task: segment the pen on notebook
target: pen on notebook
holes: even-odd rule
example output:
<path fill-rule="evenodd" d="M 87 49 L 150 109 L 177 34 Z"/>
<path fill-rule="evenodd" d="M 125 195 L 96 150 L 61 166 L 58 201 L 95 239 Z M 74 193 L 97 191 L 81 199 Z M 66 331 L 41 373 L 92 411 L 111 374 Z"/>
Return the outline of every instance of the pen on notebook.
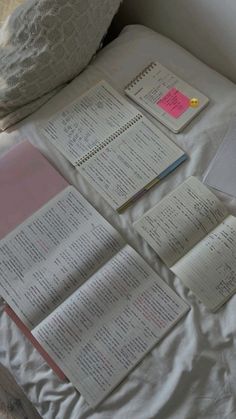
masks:
<path fill-rule="evenodd" d="M 124 204 L 120 207 L 119 207 L 117 211 L 120 213 L 121 212 L 122 212 L 135 202 L 136 200 L 142 196 L 155 184 L 161 179 L 158 178 L 160 177 L 156 178 L 148 184 L 141 190 L 130 199 Z"/>
<path fill-rule="evenodd" d="M 165 177 L 173 171 L 183 162 L 188 158 L 188 156 L 187 154 L 183 154 L 182 156 L 173 163 L 166 169 L 162 172 L 160 174 L 158 177 L 159 180 L 163 179 Z"/>
<path fill-rule="evenodd" d="M 184 161 L 188 158 L 187 154 L 184 154 L 165 170 L 157 177 L 150 182 L 142 189 L 124 204 L 116 210 L 120 213 L 121 212 L 122 212 L 135 202 L 136 200 L 142 196 L 148 191 L 156 184 L 170 173 Z"/>

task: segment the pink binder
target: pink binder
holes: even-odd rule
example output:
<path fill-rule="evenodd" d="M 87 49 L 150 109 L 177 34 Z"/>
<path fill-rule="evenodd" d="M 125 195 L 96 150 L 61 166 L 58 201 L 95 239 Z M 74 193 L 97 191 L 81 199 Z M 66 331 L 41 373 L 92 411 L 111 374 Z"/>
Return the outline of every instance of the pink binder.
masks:
<path fill-rule="evenodd" d="M 31 215 L 68 185 L 67 181 L 60 175 L 40 152 L 28 142 L 23 142 L 12 149 L 0 159 L 0 239 Z"/>
<path fill-rule="evenodd" d="M 16 146 L 12 149 L 0 159 L 0 240 L 18 225 L 31 215 L 66 187 L 68 183 L 57 171 L 39 151 L 28 142 L 23 142 Z M 65 379 L 65 375 L 46 352 L 39 344 L 19 318 L 9 306 L 4 309 L 7 313 L 41 354 L 49 365 L 61 379 Z"/>

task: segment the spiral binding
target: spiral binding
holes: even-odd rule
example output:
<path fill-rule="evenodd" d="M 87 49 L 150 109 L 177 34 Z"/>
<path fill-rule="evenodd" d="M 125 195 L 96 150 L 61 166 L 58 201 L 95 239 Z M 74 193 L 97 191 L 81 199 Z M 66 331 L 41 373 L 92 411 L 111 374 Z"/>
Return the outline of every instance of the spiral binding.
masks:
<path fill-rule="evenodd" d="M 155 68 L 157 64 L 155 62 L 151 62 L 148 66 L 133 79 L 125 88 L 125 90 L 128 90 L 132 88 L 141 80 L 154 68 Z"/>
<path fill-rule="evenodd" d="M 98 152 L 108 145 L 111 142 L 118 137 L 124 132 L 128 129 L 143 117 L 144 116 L 140 113 L 139 113 L 123 126 L 117 130 L 114 134 L 111 135 L 98 146 L 96 146 L 90 151 L 82 158 L 75 163 L 75 166 L 80 166 L 87 161 L 92 157 Z"/>

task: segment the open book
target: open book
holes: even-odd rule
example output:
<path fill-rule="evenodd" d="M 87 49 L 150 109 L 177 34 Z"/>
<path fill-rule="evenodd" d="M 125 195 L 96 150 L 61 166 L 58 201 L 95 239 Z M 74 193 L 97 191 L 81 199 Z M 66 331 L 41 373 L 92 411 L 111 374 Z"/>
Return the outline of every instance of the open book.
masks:
<path fill-rule="evenodd" d="M 106 200 L 112 207 L 119 211 L 123 210 L 165 176 L 172 171 L 187 158 L 186 154 L 108 84 L 103 80 L 94 86 L 66 108 L 52 116 L 40 129 L 41 133 L 62 152 L 74 166 L 79 170 L 82 175 Z"/>
<path fill-rule="evenodd" d="M 163 281 L 131 247 L 125 245 L 121 236 L 79 193 L 75 188 L 68 186 L 23 223 L 5 237 L 0 243 L 0 293 L 31 333 L 85 398 L 90 405 L 97 405 L 129 372 L 186 312 L 188 307 Z"/>
<path fill-rule="evenodd" d="M 167 265 L 199 298 L 210 310 L 215 311 L 236 291 L 236 217 L 229 215 L 223 203 L 195 177 L 190 177 L 133 225 L 135 228 L 158 254 Z"/>
<path fill-rule="evenodd" d="M 177 134 L 209 103 L 209 99 L 199 91 L 182 80 L 169 70 L 157 62 L 152 62 L 139 74 L 131 81 L 125 89 L 125 93 L 138 104 L 141 106 L 168 128 Z"/>

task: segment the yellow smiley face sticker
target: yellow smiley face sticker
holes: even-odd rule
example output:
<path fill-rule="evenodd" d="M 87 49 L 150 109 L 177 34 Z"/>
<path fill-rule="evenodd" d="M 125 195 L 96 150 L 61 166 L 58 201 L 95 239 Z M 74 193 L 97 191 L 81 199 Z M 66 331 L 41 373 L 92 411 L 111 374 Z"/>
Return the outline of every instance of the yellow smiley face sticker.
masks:
<path fill-rule="evenodd" d="M 194 108 L 198 107 L 199 105 L 199 100 L 196 98 L 191 98 L 190 101 L 190 106 Z"/>

